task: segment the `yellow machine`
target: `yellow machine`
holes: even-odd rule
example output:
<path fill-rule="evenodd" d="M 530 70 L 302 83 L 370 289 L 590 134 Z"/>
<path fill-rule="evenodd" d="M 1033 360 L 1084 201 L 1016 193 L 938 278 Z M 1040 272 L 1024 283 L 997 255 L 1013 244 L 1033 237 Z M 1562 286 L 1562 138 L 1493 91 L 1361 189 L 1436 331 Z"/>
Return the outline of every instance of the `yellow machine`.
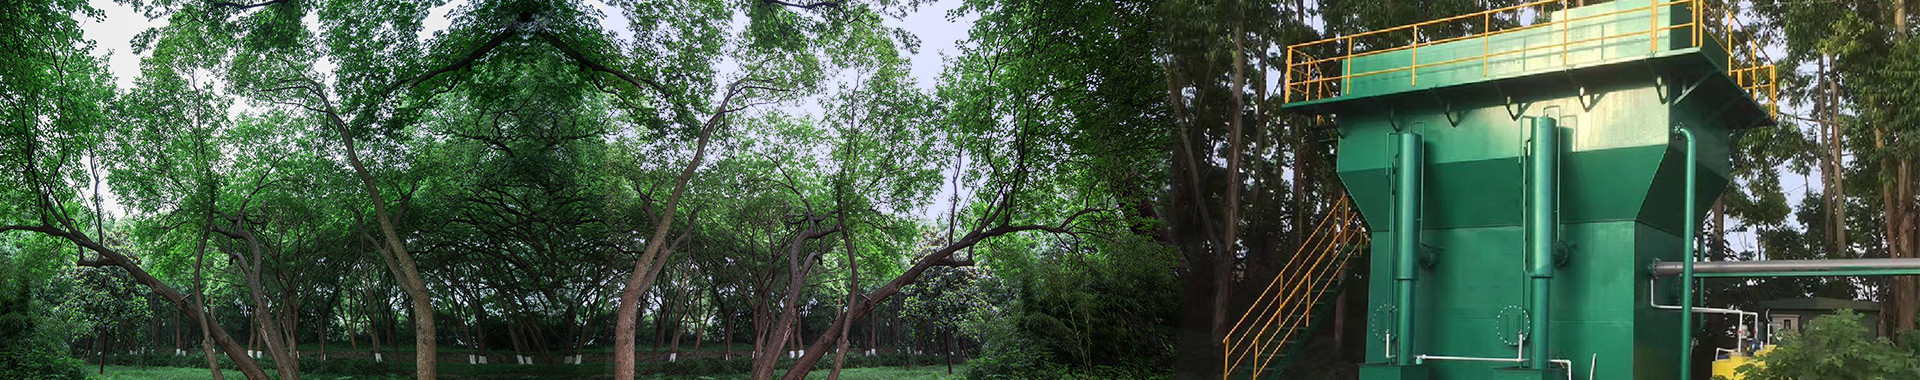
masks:
<path fill-rule="evenodd" d="M 1765 345 L 1752 356 L 1748 356 L 1744 352 L 1737 350 L 1732 351 L 1728 358 L 1715 360 L 1712 364 L 1712 373 L 1715 378 L 1724 378 L 1730 380 L 1743 380 L 1744 376 L 1737 372 L 1740 367 L 1750 363 L 1757 367 L 1764 367 L 1764 362 L 1759 358 L 1774 349 L 1775 345 Z"/>

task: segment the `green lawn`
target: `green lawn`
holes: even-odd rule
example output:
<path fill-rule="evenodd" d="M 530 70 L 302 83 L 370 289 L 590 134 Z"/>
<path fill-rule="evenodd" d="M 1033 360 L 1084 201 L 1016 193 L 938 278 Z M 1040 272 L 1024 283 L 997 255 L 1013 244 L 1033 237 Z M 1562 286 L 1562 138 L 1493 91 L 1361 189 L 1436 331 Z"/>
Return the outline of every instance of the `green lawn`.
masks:
<path fill-rule="evenodd" d="M 964 378 L 964 366 L 954 366 L 954 375 L 947 375 L 945 366 L 918 366 L 909 371 L 903 367 L 860 368 L 843 370 L 841 380 L 948 380 Z M 89 366 L 87 372 L 91 379 L 104 380 L 202 380 L 211 378 L 205 369 L 193 368 L 153 367 L 143 370 L 130 366 L 107 366 L 105 375 L 95 374 L 98 368 Z M 723 376 L 653 377 L 662 380 L 745 380 L 746 374 L 734 376 Z M 381 377 L 350 377 L 306 374 L 301 378 L 315 380 L 388 379 Z M 822 370 L 811 374 L 808 379 L 825 379 L 828 371 Z M 228 370 L 223 373 L 229 379 L 238 379 L 242 378 L 237 371 Z"/>
<path fill-rule="evenodd" d="M 357 346 L 351 346 L 344 342 L 328 342 L 327 351 L 334 352 L 347 352 L 351 351 L 372 352 L 372 348 L 363 343 Z M 469 352 L 469 348 L 464 346 L 441 345 L 439 351 L 443 353 L 457 353 L 464 354 Z M 302 342 L 298 346 L 301 351 L 318 352 L 321 346 L 316 342 Z M 583 349 L 583 353 L 608 353 L 612 351 L 612 346 L 594 346 Z M 698 351 L 725 351 L 725 347 L 715 343 L 707 343 L 702 345 Z M 752 350 L 752 345 L 747 343 L 734 343 L 732 349 L 736 352 L 747 352 Z M 636 352 L 656 352 L 650 341 L 636 346 Z M 512 350 L 495 347 L 488 353 L 499 354 L 513 354 Z M 401 348 L 402 353 L 413 353 L 414 345 L 406 342 Z M 680 352 L 686 352 L 696 351 L 692 343 L 683 343 Z M 555 355 L 564 354 L 571 354 L 573 350 L 554 350 Z M 664 345 L 658 348 L 657 352 L 671 352 L 670 348 Z M 392 347 L 383 347 L 381 352 L 393 352 Z"/>
<path fill-rule="evenodd" d="M 856 368 L 843 370 L 840 380 L 938 380 L 963 379 L 965 367 L 957 364 L 953 369 L 954 375 L 948 375 L 945 366 L 917 366 L 912 370 L 907 370 L 903 367 Z M 827 378 L 828 372 L 823 370 L 813 372 L 807 377 L 811 380 Z"/>
<path fill-rule="evenodd" d="M 98 374 L 99 367 L 93 366 L 85 366 L 89 379 L 106 380 L 203 380 L 211 378 L 209 371 L 203 368 L 188 368 L 151 366 L 144 370 L 134 366 L 118 366 L 110 365 L 105 368 L 105 374 Z M 387 379 L 382 377 L 371 377 L 363 376 L 355 377 L 316 375 L 302 375 L 301 379 L 318 380 L 381 379 Z M 245 379 L 237 370 L 228 369 L 222 372 L 226 379 Z M 268 375 L 273 376 L 272 368 L 268 368 Z"/>

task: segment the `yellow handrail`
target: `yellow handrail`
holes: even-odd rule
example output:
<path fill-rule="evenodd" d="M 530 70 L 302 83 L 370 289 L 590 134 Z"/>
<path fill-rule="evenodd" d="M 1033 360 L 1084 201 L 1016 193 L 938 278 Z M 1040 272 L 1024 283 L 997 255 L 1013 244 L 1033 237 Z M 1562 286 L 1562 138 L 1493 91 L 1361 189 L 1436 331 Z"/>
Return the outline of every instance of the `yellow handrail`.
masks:
<path fill-rule="evenodd" d="M 1409 85 L 1417 85 L 1419 71 L 1423 68 L 1480 60 L 1483 75 L 1491 75 L 1491 58 L 1546 49 L 1559 49 L 1560 66 L 1569 65 L 1569 46 L 1606 41 L 1625 37 L 1648 36 L 1649 54 L 1659 54 L 1663 33 L 1686 29 L 1685 35 L 1675 31 L 1672 39 L 1688 38 L 1696 48 L 1710 38 L 1726 49 L 1726 74 L 1773 115 L 1777 115 L 1777 74 L 1765 50 L 1740 21 L 1740 10 L 1731 3 L 1716 9 L 1712 0 L 1650 0 L 1649 4 L 1576 17 L 1571 16 L 1569 0 L 1540 0 L 1521 4 L 1401 26 L 1288 45 L 1283 94 L 1285 103 L 1340 97 L 1355 78 L 1407 71 Z M 1644 31 L 1625 31 L 1575 40 L 1570 34 L 1573 22 L 1642 12 L 1649 18 L 1649 29 Z M 1495 36 L 1529 30 L 1560 27 L 1559 42 L 1492 51 L 1490 41 Z M 1467 40 L 1481 37 L 1483 50 L 1479 55 L 1452 58 L 1436 62 L 1419 62 L 1419 51 L 1422 47 Z M 1556 4 L 1563 14 L 1557 19 L 1495 30 L 1495 14 L 1539 8 L 1536 12 L 1543 12 Z M 1353 72 L 1352 59 L 1408 50 L 1412 60 L 1408 65 L 1357 73 Z M 1430 30 L 1463 20 L 1479 25 L 1466 35 L 1427 41 L 1422 40 L 1421 29 Z M 1410 41 L 1368 50 L 1357 48 L 1361 38 L 1384 36 L 1408 30 L 1413 34 Z M 1661 7 L 1687 13 L 1684 22 L 1661 26 Z M 1341 68 L 1339 75 L 1328 75 L 1319 69 L 1329 65 Z M 1307 50 L 1330 50 L 1333 56 L 1319 57 L 1308 54 Z"/>
<path fill-rule="evenodd" d="M 1314 229 L 1254 302 L 1223 338 L 1223 376 L 1229 376 L 1245 363 L 1256 373 L 1265 369 L 1295 335 L 1310 325 L 1313 309 L 1345 270 L 1354 252 L 1350 250 L 1368 239 L 1360 214 L 1354 209 L 1350 199 L 1342 198 L 1318 221 Z"/>

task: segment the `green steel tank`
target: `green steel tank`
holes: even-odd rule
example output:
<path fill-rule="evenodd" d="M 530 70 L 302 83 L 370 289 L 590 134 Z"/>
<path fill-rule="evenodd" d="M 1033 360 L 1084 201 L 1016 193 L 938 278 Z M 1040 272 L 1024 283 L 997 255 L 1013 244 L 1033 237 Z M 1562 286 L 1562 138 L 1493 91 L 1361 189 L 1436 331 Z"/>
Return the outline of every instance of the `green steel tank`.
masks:
<path fill-rule="evenodd" d="M 1338 131 L 1337 171 L 1372 230 L 1366 361 L 1359 370 L 1362 380 L 1599 379 L 1681 379 L 1684 331 L 1699 327 L 1678 311 L 1654 306 L 1690 303 L 1676 280 L 1657 280 L 1647 268 L 1659 262 L 1690 262 L 1685 245 L 1704 211 L 1687 201 L 1712 202 L 1727 183 L 1729 144 L 1745 129 L 1772 124 L 1773 69 L 1736 26 L 1737 15 L 1696 1 L 1623 0 L 1578 7 L 1552 0 L 1288 47 L 1287 109 L 1323 117 Z"/>

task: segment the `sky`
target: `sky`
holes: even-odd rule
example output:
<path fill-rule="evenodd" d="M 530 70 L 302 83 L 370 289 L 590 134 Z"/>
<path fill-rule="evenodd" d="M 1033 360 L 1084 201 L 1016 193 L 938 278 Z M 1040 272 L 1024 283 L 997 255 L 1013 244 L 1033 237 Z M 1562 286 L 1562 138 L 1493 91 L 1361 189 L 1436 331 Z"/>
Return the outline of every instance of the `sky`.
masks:
<path fill-rule="evenodd" d="M 943 63 L 943 54 L 955 54 L 959 43 L 966 38 L 968 29 L 975 17 L 969 16 L 951 20 L 946 15 L 961 3 L 949 0 L 927 4 L 903 18 L 886 20 L 886 24 L 895 27 L 907 27 L 921 40 L 921 50 L 911 57 L 912 69 L 921 86 L 930 88 L 936 81 Z M 130 7 L 111 0 L 90 0 L 90 5 L 105 12 L 105 21 L 83 20 L 83 29 L 86 37 L 96 42 L 95 56 L 110 56 L 109 68 L 121 88 L 130 88 L 139 74 L 139 56 L 132 54 L 130 42 L 135 35 L 150 28 L 165 26 L 166 20 L 148 20 Z M 450 21 L 445 15 L 468 1 L 460 0 L 435 8 L 424 23 L 426 29 L 420 33 L 423 38 L 447 27 Z M 623 37 L 632 35 L 627 29 L 628 23 L 618 10 L 607 8 L 602 1 L 592 0 L 589 5 L 600 7 L 607 16 L 603 23 L 604 27 Z"/>

